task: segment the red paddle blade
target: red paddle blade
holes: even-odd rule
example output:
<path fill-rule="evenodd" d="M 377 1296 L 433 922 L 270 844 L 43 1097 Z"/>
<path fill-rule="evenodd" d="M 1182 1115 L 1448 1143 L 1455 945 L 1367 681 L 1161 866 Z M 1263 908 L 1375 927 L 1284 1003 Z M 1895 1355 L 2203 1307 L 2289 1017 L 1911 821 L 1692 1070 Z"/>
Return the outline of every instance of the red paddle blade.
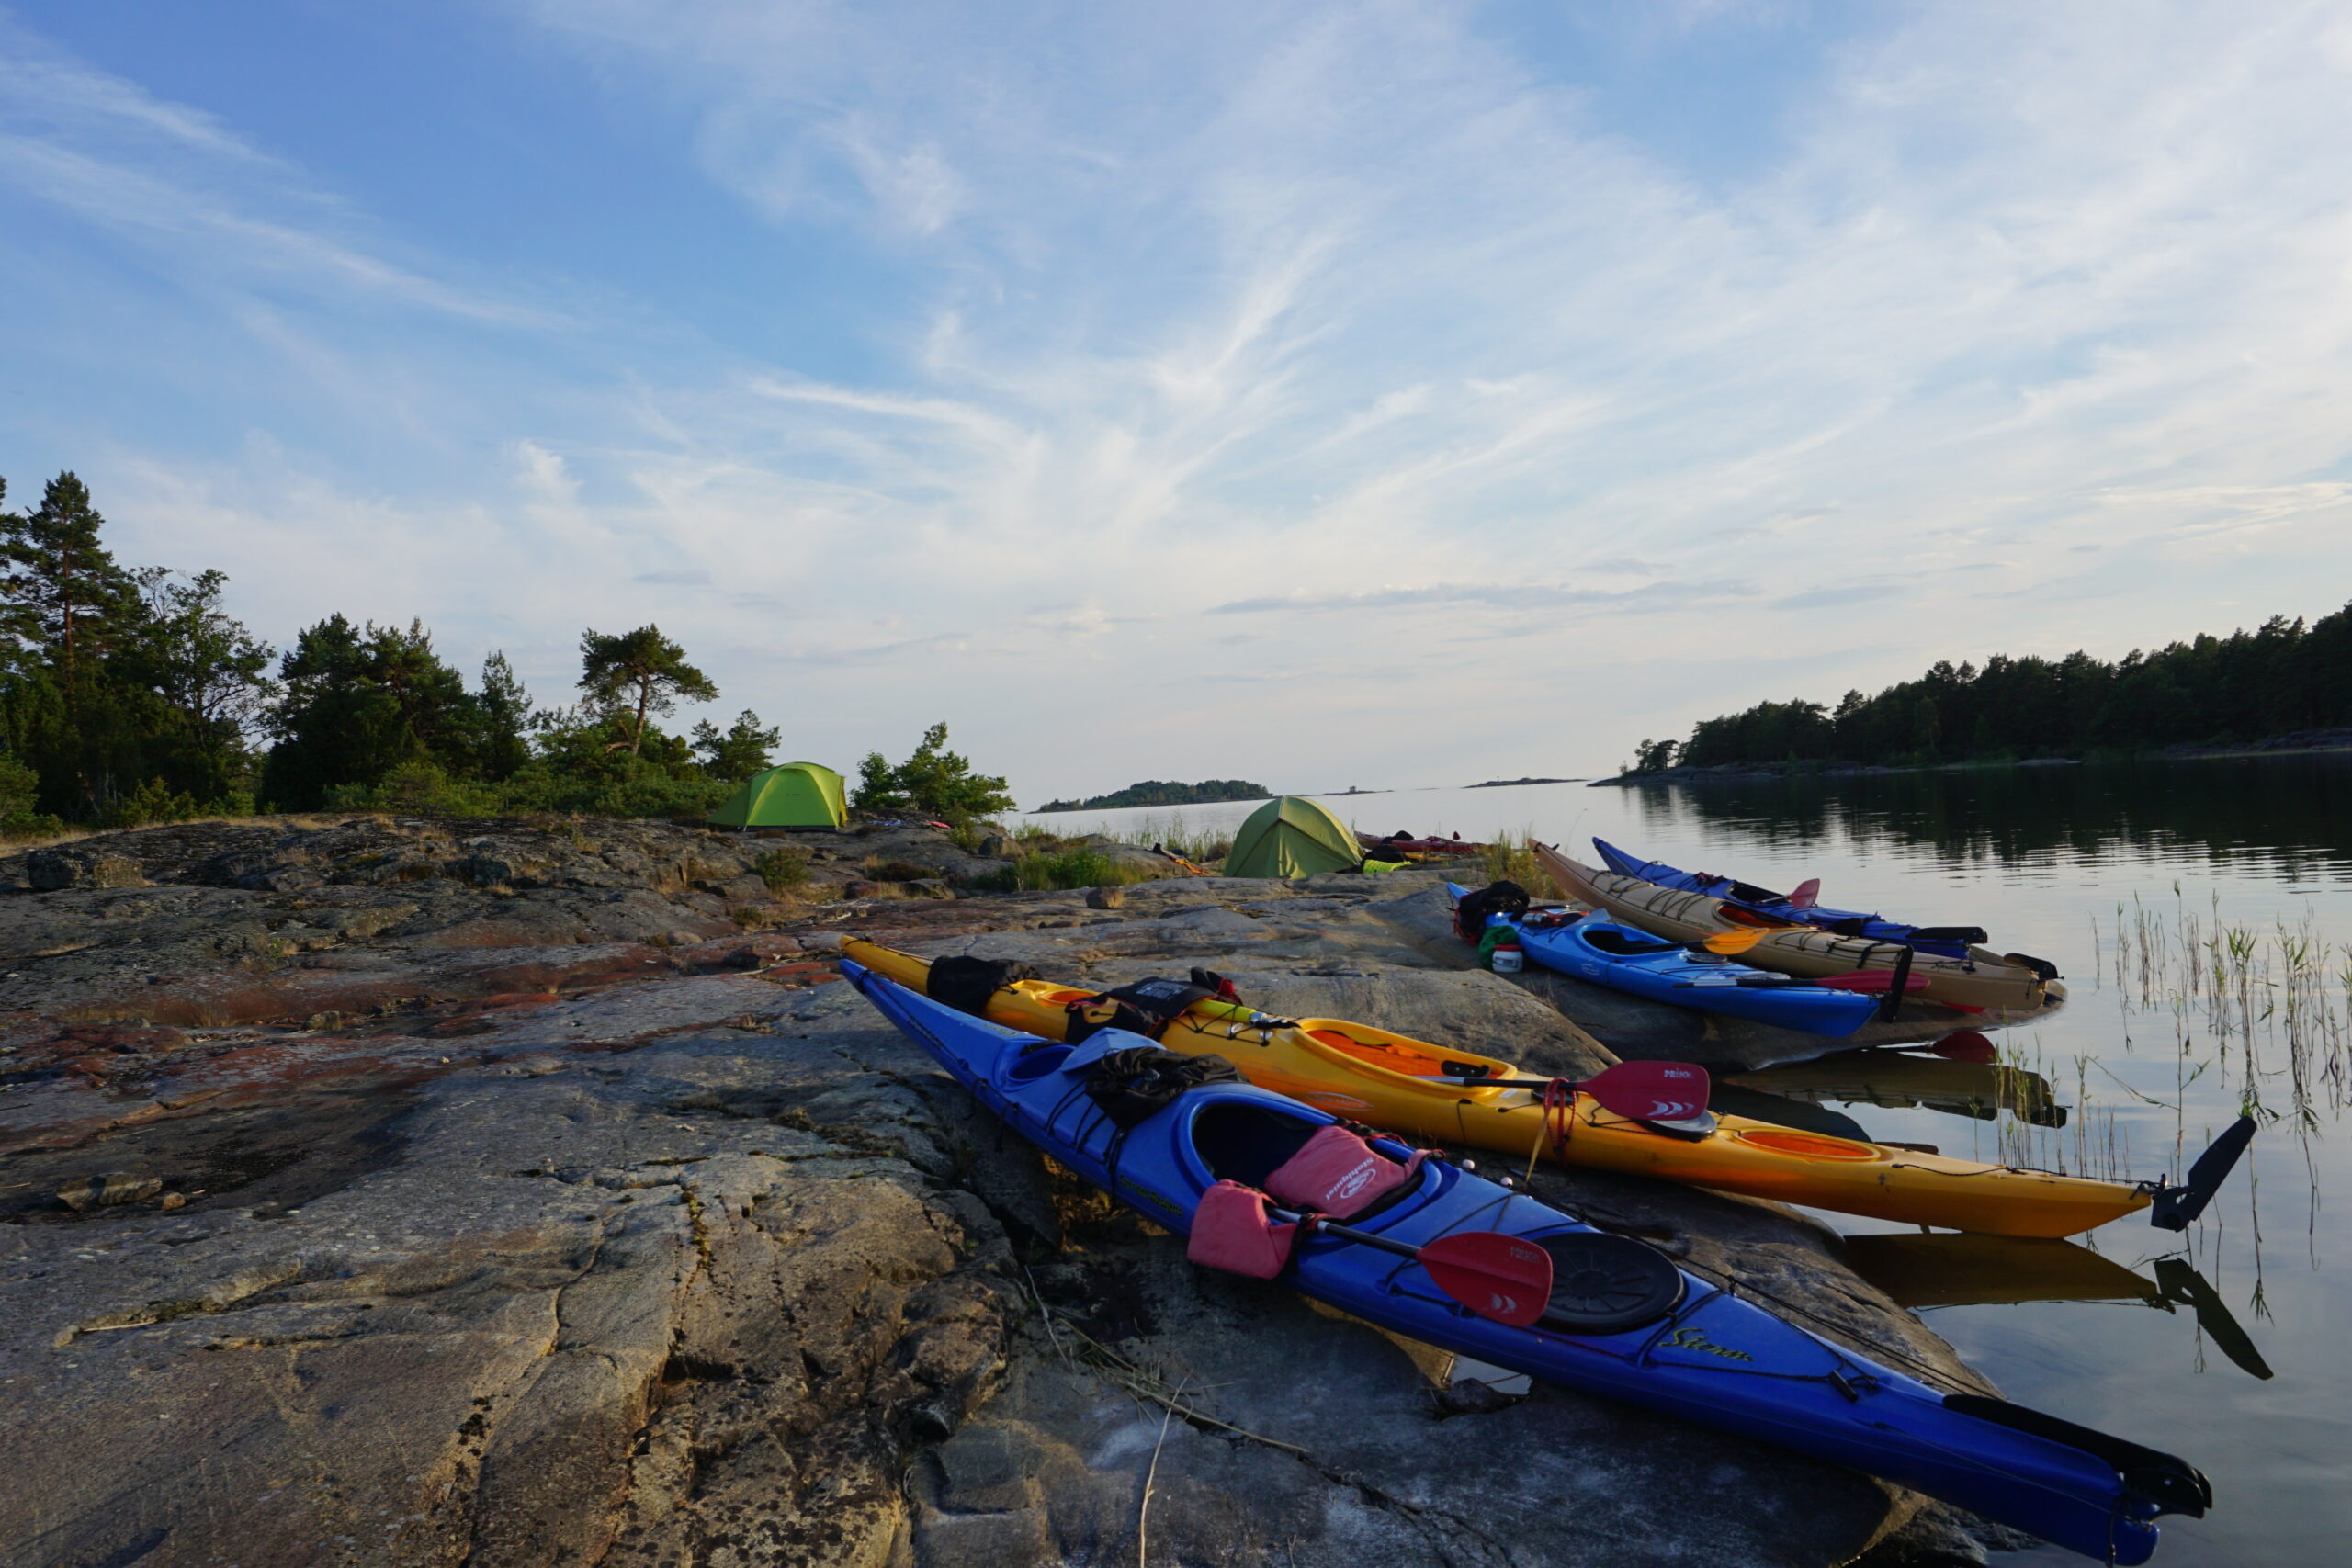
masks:
<path fill-rule="evenodd" d="M 1816 903 L 1820 891 L 1820 882 L 1818 878 L 1811 878 L 1799 885 L 1789 897 L 1790 905 L 1799 908 L 1810 908 Z"/>
<path fill-rule="evenodd" d="M 1857 971 L 1817 978 L 1811 983 L 1823 987 L 1869 994 L 1884 994 L 1892 986 L 1893 971 L 1884 969 Z M 1922 992 L 1928 988 L 1929 982 L 1927 976 L 1913 974 L 1905 977 L 1905 995 Z"/>
<path fill-rule="evenodd" d="M 1973 1030 L 1960 1030 L 1939 1040 L 1930 1047 L 1931 1055 L 1957 1062 L 1985 1065 L 1997 1061 L 1997 1052 L 1992 1041 L 1981 1032 Z"/>
<path fill-rule="evenodd" d="M 1664 1062 L 1625 1062 L 1612 1066 L 1577 1086 L 1614 1114 L 1645 1121 L 1679 1122 L 1695 1118 L 1705 1111 L 1711 1094 L 1711 1081 L 1705 1068 L 1689 1064 Z"/>
<path fill-rule="evenodd" d="M 1534 1323 L 1547 1308 L 1553 1284 L 1553 1263 L 1550 1255 L 1538 1246 L 1500 1233 L 1476 1232 L 1442 1237 L 1419 1248 L 1419 1260 L 1435 1283 L 1449 1295 L 1482 1316 L 1521 1327 Z"/>

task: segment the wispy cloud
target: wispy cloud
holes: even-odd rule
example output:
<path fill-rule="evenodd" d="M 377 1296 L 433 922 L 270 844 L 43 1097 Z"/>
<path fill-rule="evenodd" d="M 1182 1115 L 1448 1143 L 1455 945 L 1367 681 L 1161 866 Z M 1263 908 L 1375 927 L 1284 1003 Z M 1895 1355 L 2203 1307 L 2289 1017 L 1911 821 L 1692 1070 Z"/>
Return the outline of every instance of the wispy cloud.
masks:
<path fill-rule="evenodd" d="M 1657 582 L 1619 592 L 1541 583 L 1433 584 L 1429 587 L 1388 589 L 1340 593 L 1264 596 L 1215 605 L 1209 613 L 1222 615 L 1411 609 L 1475 606 L 1509 610 L 1578 609 L 1655 613 L 1693 609 L 1728 600 L 1753 597 L 1758 590 L 1747 583 L 1699 581 L 1684 582 Z"/>
<path fill-rule="evenodd" d="M 576 62 L 615 121 L 663 146 L 742 226 L 673 237 L 697 258 L 733 246 L 740 271 L 695 277 L 725 304 L 684 327 L 684 301 L 596 277 L 555 289 L 388 221 L 219 114 L 171 103 L 29 40 L 40 67 L 0 87 L 0 181 L 108 236 L 344 410 L 249 416 L 266 439 L 116 465 L 132 512 L 297 593 L 245 541 L 299 534 L 305 509 L 348 532 L 310 557 L 315 595 L 401 588 L 472 642 L 526 640 L 559 675 L 582 617 L 645 616 L 644 588 L 687 591 L 729 695 L 804 714 L 812 750 L 945 713 L 1011 749 L 1028 705 L 1072 715 L 1209 712 L 1254 749 L 1372 773 L 1393 762 L 1360 727 L 1296 722 L 1269 671 L 1334 703 L 1412 702 L 1442 745 L 1502 746 L 1513 703 L 1574 717 L 1601 756 L 1795 678 L 1752 657 L 1802 632 L 1835 688 L 1895 678 L 1928 658 L 2101 648 L 2202 628 L 2222 595 L 2312 613 L 2352 566 L 2340 390 L 2352 368 L 2351 196 L 2352 24 L 2330 8 L 1998 6 L 1844 12 L 1707 1 L 1583 18 L 1579 48 L 1635 50 L 1656 64 L 1680 141 L 1615 110 L 1571 55 L 1538 59 L 1488 11 L 1450 4 L 1081 8 L 694 0 L 510 0 L 535 60 Z M 1088 787 L 1165 768 L 1163 730 L 1118 717 L 1041 785 Z M 1739 108 L 1670 68 L 1691 42 L 1758 50 Z M 1510 637 L 1511 682 L 1464 681 L 1458 637 Z M 854 672 L 854 698 L 817 705 L 785 671 Z M 1648 674 L 1594 683 L 1579 672 L 1600 654 Z M 514 585 L 476 593 L 483 559 Z"/>
<path fill-rule="evenodd" d="M 433 276 L 430 268 L 394 258 L 392 243 L 366 233 L 373 226 L 280 158 L 254 147 L 214 116 L 157 98 L 135 85 L 66 58 L 2 15 L 0 43 L 11 64 L 0 76 L 0 177 L 58 209 L 141 245 L 153 264 L 185 284 L 209 276 L 216 287 L 311 289 L 433 312 L 476 325 L 550 326 L 561 319 L 552 312 Z"/>

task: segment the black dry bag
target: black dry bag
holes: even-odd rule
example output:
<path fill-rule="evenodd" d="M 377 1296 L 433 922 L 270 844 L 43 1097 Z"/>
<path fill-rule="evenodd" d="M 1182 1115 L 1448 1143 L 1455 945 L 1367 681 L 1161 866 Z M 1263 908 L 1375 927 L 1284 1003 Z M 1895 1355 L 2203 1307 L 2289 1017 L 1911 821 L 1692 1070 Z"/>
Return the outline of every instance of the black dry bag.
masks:
<path fill-rule="evenodd" d="M 1134 1127 L 1191 1089 L 1215 1083 L 1241 1083 L 1243 1077 L 1230 1062 L 1219 1055 L 1188 1056 L 1154 1046 L 1132 1046 L 1108 1052 L 1087 1070 L 1086 1094 L 1121 1128 Z"/>
<path fill-rule="evenodd" d="M 1524 913 L 1530 906 L 1530 895 L 1517 884 L 1505 880 L 1492 882 L 1487 887 L 1466 893 L 1456 905 L 1454 928 L 1463 940 L 1476 945 L 1481 942 L 1490 915 L 1498 913 L 1516 916 Z"/>
<path fill-rule="evenodd" d="M 930 998 L 975 1017 L 984 1017 L 988 1000 L 999 990 L 1016 980 L 1038 978 L 1036 970 L 1024 963 L 980 959 L 958 955 L 933 960 L 923 988 Z"/>

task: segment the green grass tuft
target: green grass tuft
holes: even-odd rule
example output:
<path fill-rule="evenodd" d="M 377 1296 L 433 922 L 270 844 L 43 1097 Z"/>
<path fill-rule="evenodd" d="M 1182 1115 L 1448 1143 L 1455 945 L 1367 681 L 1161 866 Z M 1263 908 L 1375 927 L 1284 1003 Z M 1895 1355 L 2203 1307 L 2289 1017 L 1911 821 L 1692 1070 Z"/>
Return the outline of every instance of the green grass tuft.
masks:
<path fill-rule="evenodd" d="M 1498 832 L 1485 849 L 1481 856 L 1468 863 L 1478 868 L 1488 882 L 1507 880 L 1517 884 L 1532 896 L 1540 898 L 1562 898 L 1566 894 L 1534 857 L 1532 828 L 1515 840 L 1509 832 Z"/>
<path fill-rule="evenodd" d="M 797 846 L 779 846 L 760 856 L 755 863 L 756 871 L 772 893 L 780 894 L 803 886 L 808 881 L 810 862 L 808 852 Z"/>
<path fill-rule="evenodd" d="M 1143 879 L 1136 870 L 1088 847 L 1030 854 L 1001 870 L 973 880 L 974 887 L 999 892 L 1074 889 L 1127 885 Z"/>

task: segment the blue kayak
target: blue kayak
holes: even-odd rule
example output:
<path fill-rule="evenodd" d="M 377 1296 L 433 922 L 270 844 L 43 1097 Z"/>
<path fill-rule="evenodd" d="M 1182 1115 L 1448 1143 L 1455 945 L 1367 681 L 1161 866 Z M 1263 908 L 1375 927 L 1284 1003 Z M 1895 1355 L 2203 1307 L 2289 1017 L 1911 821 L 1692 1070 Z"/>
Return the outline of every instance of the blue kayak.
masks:
<path fill-rule="evenodd" d="M 1596 913 L 1558 924 L 1499 914 L 1489 915 L 1487 924 L 1506 923 L 1515 927 L 1521 948 L 1529 960 L 1557 972 L 1650 999 L 1802 1032 L 1840 1038 L 1852 1034 L 1880 1009 L 1878 997 L 1799 980 L 1668 942 Z M 1467 890 L 1447 884 L 1457 902 Z"/>
<path fill-rule="evenodd" d="M 1722 902 L 1790 922 L 1806 924 L 1840 935 L 1908 945 L 1920 952 L 1966 959 L 1972 945 L 1987 942 L 1987 932 L 1977 927 L 1929 927 L 1886 919 L 1875 914 L 1797 904 L 1787 895 L 1712 874 L 1684 872 L 1663 863 L 1641 861 L 1596 837 L 1591 843 L 1611 871 L 1679 891 L 1697 892 Z"/>
<path fill-rule="evenodd" d="M 1408 1337 L 1589 1393 L 1617 1398 L 1843 1463 L 1955 1504 L 2092 1557 L 2128 1565 L 2146 1562 L 2159 1537 L 2153 1521 L 2165 1513 L 2203 1514 L 2211 1485 L 2183 1461 L 1993 1398 L 1937 1389 L 1804 1330 L 1667 1263 L 1661 1255 L 1435 1157 L 1415 1161 L 1408 1145 L 1374 1135 L 1369 1148 L 1390 1166 L 1380 1202 L 1350 1221 L 1365 1242 L 1308 1229 L 1281 1276 L 1304 1294 Z M 1136 1106 L 1111 1054 L 1151 1045 L 1145 1037 L 1106 1028 L 1072 1047 L 968 1017 L 845 960 L 842 972 L 886 1016 L 986 1105 L 1056 1161 L 1166 1229 L 1190 1236 L 1195 1212 L 1221 1179 L 1261 1190 L 1337 1119 L 1311 1106 L 1238 1083 L 1212 1083 Z M 1476 1232 L 1498 1232 L 1541 1247 L 1555 1258 L 1554 1291 L 1542 1318 L 1521 1328 L 1476 1314 L 1441 1290 L 1422 1264 L 1372 1245 L 1419 1247 Z M 1631 1248 L 1665 1283 L 1645 1294 L 1624 1284 L 1616 1249 Z"/>

